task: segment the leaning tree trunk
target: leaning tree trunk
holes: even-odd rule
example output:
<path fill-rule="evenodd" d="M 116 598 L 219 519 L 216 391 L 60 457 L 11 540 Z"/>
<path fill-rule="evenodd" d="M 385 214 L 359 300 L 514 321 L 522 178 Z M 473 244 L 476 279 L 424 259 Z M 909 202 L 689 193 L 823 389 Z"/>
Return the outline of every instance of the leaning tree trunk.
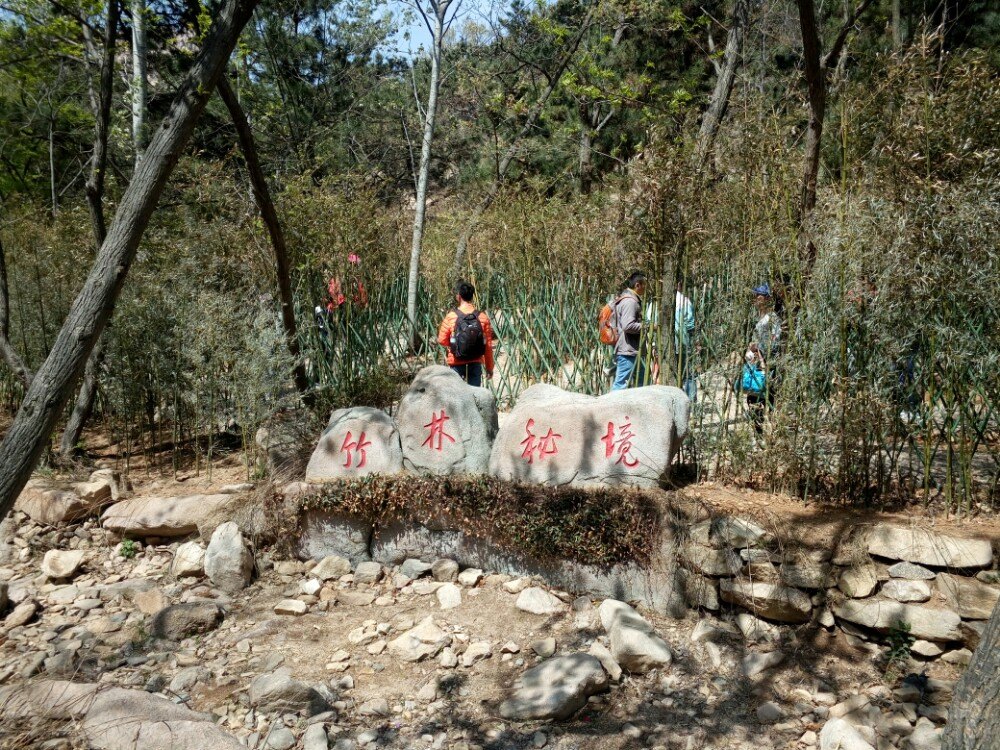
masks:
<path fill-rule="evenodd" d="M 733 11 L 732 24 L 729 31 L 720 71 L 707 108 L 703 117 L 698 137 L 696 151 L 696 163 L 699 170 L 704 169 L 713 146 L 723 117 L 726 111 L 734 84 L 736 72 L 742 52 L 749 13 L 749 0 L 736 0 Z"/>
<path fill-rule="evenodd" d="M 282 320 L 289 352 L 295 361 L 294 380 L 297 389 L 305 398 L 309 386 L 299 347 L 290 274 L 290 260 L 282 228 L 261 166 L 251 128 L 240 103 L 227 78 L 223 74 L 218 83 L 219 93 L 228 110 L 238 135 L 240 145 L 247 167 L 256 203 L 270 238 L 275 258 L 275 265 L 281 305 Z"/>
<path fill-rule="evenodd" d="M 86 196 L 90 211 L 96 251 L 99 251 L 106 237 L 106 223 L 103 207 L 103 200 L 107 162 L 107 149 L 113 93 L 116 38 L 119 19 L 119 0 L 109 0 L 100 73 L 99 91 L 95 116 L 95 135 L 90 174 L 86 184 Z M 81 386 L 60 442 L 60 455 L 69 458 L 79 443 L 84 427 L 92 412 L 98 384 L 98 376 L 104 348 L 103 343 L 99 343 L 89 357 Z"/>
<path fill-rule="evenodd" d="M 123 197 L 117 213 L 85 284 L 75 300 L 48 356 L 35 375 L 18 412 L 0 445 L 0 519 L 7 515 L 43 452 L 74 386 L 111 315 L 146 227 L 165 185 L 190 137 L 197 122 L 226 65 L 240 33 L 250 17 L 258 0 L 226 0 L 215 20 L 203 48 L 145 153 Z"/>
<path fill-rule="evenodd" d="M 992 750 L 997 747 L 1000 736 L 1000 605 L 996 605 L 967 669 L 957 684 L 948 714 L 948 722 L 943 735 L 942 750 Z"/>
<path fill-rule="evenodd" d="M 408 341 L 415 351 L 418 347 L 418 339 L 416 313 L 419 273 L 419 265 L 422 247 L 432 144 L 435 127 L 441 61 L 443 50 L 444 16 L 448 6 L 444 3 L 436 14 L 436 22 L 431 59 L 431 71 L 429 88 L 421 147 L 421 152 L 415 199 L 416 203 L 413 227 L 407 291 L 407 318 L 409 329 Z"/>

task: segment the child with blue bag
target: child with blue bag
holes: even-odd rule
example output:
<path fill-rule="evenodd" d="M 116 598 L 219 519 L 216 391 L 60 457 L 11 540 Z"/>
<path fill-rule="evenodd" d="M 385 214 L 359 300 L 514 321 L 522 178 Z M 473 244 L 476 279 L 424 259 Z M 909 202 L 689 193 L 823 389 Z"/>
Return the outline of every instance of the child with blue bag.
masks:
<path fill-rule="evenodd" d="M 746 397 L 747 411 L 752 425 L 758 437 L 762 437 L 766 405 L 766 394 L 767 382 L 766 368 L 763 358 L 759 352 L 748 350 L 745 355 L 745 360 L 738 383 L 738 390 L 742 391 Z"/>

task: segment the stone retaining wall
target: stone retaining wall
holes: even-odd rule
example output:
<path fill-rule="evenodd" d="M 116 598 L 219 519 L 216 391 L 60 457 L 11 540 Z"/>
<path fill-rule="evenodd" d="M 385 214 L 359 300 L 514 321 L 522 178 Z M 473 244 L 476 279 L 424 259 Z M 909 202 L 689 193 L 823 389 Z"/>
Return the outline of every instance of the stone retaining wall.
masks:
<path fill-rule="evenodd" d="M 462 566 L 522 577 L 537 576 L 556 587 L 575 593 L 635 602 L 661 613 L 682 617 L 686 607 L 716 611 L 728 606 L 753 615 L 739 619 L 754 628 L 760 623 L 809 624 L 827 628 L 837 626 L 856 638 L 877 640 L 906 626 L 914 639 L 913 654 L 926 659 L 941 656 L 961 663 L 976 645 L 991 612 L 1000 598 L 1000 579 L 996 571 L 996 556 L 989 540 L 965 539 L 888 523 L 859 530 L 833 550 L 796 548 L 792 540 L 778 539 L 750 520 L 724 516 L 691 525 L 682 544 L 672 530 L 663 530 L 652 563 L 645 568 L 629 562 L 604 568 L 566 560 L 541 560 L 495 547 L 488 539 L 474 538 L 447 521 L 428 525 L 398 521 L 376 530 L 370 523 L 330 512 L 311 510 L 301 512 L 297 551 L 302 559 L 341 555 L 356 563 L 367 559 L 394 566 L 413 558 L 429 561 L 447 557 Z"/>
<path fill-rule="evenodd" d="M 455 561 L 464 568 L 475 568 L 520 577 L 538 576 L 557 588 L 601 597 L 640 602 L 649 609 L 681 617 L 686 608 L 679 584 L 676 547 L 669 531 L 661 533 L 660 551 L 648 568 L 631 563 L 602 567 L 569 560 L 540 560 L 527 555 L 500 549 L 488 540 L 473 537 L 447 523 L 427 525 L 396 521 L 376 531 L 371 523 L 342 514 L 310 509 L 301 513 L 297 549 L 300 558 L 320 560 L 329 555 L 341 555 L 355 563 L 371 560 L 387 565 L 398 565 L 407 559 L 434 560 L 446 558 Z"/>

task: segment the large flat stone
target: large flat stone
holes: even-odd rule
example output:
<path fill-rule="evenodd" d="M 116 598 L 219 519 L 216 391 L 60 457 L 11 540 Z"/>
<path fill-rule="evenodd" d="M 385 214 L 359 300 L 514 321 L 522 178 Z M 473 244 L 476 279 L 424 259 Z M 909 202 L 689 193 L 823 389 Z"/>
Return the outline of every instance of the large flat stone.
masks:
<path fill-rule="evenodd" d="M 962 635 L 959 629 L 961 619 L 958 614 L 950 610 L 911 604 L 905 604 L 885 599 L 876 598 L 864 600 L 848 600 L 834 605 L 833 610 L 836 616 L 853 623 L 885 633 L 905 623 L 910 625 L 910 632 L 915 638 L 933 641 L 943 641 L 962 640 Z"/>
<path fill-rule="evenodd" d="M 15 509 L 23 512 L 37 523 L 45 525 L 55 525 L 75 521 L 95 512 L 102 504 L 92 503 L 82 498 L 74 491 L 54 486 L 42 480 L 31 480 L 22 491 L 15 504 Z"/>
<path fill-rule="evenodd" d="M 198 713 L 165 698 L 140 690 L 131 690 L 94 684 L 47 680 L 0 689 L 0 715 L 6 720 L 43 718 L 58 721 L 72 721 L 84 734 L 88 747 L 98 750 L 245 750 L 245 746 L 214 723 L 211 717 Z"/>
<path fill-rule="evenodd" d="M 215 494 L 178 497 L 137 497 L 122 501 L 108 507 L 101 519 L 102 526 L 110 531 L 129 537 L 144 537 L 148 536 L 167 537 L 187 536 L 197 532 L 200 524 L 224 507 L 234 502 L 231 494 Z"/>
<path fill-rule="evenodd" d="M 720 582 L 720 593 L 722 600 L 745 608 L 762 617 L 783 622 L 799 623 L 809 620 L 812 606 L 809 596 L 798 590 L 790 587 L 745 579 L 725 579 Z"/>
<path fill-rule="evenodd" d="M 870 554 L 890 559 L 946 568 L 983 568 L 991 565 L 993 558 L 992 546 L 988 540 L 959 538 L 929 531 L 924 529 L 887 524 L 878 524 L 867 534 L 867 547 Z"/>
<path fill-rule="evenodd" d="M 962 618 L 972 620 L 988 620 L 1000 599 L 1000 589 L 981 582 L 975 579 L 942 573 L 937 576 L 936 583 L 938 591 L 942 593 L 952 608 L 956 610 Z"/>

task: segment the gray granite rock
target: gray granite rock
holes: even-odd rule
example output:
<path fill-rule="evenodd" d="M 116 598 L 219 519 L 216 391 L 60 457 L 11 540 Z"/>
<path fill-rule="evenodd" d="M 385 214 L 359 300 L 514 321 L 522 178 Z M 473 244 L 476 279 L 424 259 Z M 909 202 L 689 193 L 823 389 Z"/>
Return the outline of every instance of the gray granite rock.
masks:
<path fill-rule="evenodd" d="M 524 673 L 515 683 L 511 696 L 500 705 L 500 713 L 503 718 L 516 721 L 543 720 L 559 720 L 568 718 L 585 705 L 589 696 L 607 690 L 608 677 L 599 660 L 591 655 L 578 653 L 549 659 Z"/>

